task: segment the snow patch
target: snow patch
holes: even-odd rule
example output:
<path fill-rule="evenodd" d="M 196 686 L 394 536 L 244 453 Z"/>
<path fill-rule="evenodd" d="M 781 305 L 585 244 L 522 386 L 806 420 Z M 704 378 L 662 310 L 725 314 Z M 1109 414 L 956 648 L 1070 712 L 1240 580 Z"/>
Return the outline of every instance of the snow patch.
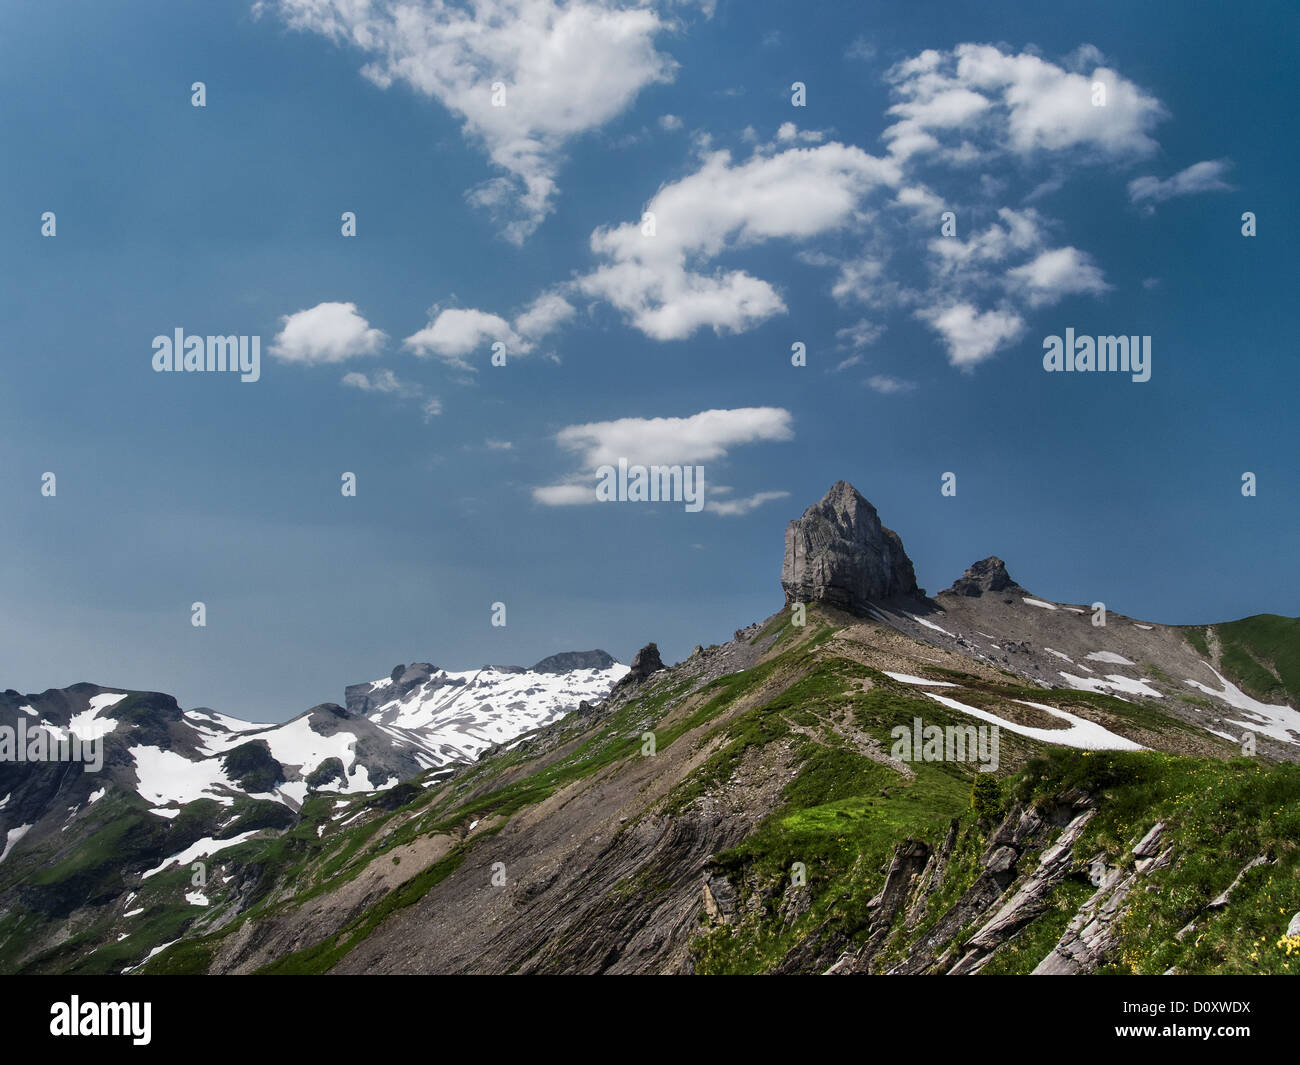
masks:
<path fill-rule="evenodd" d="M 983 710 L 968 706 L 953 699 L 927 691 L 922 693 L 943 705 L 996 725 L 1013 733 L 1052 744 L 1087 750 L 1142 750 L 1141 746 L 1092 722 L 1047 705 L 1019 700 L 1014 701 L 1040 710 L 1068 723 L 1071 727 L 1062 729 L 1041 729 L 1015 723 Z"/>
<path fill-rule="evenodd" d="M 153 746 L 139 746 L 128 749 L 136 764 L 139 794 L 148 801 L 160 805 L 173 802 L 183 805 L 201 798 L 214 798 L 223 805 L 231 805 L 234 799 L 216 789 L 223 788 L 234 790 L 235 786 L 216 759 L 190 760 L 178 754 Z"/>
<path fill-rule="evenodd" d="M 129 693 L 107 693 L 90 697 L 88 709 L 73 715 L 70 719 L 68 730 L 83 740 L 101 738 L 114 731 L 119 722 L 112 718 L 98 718 L 99 714 L 124 700 Z"/>
<path fill-rule="evenodd" d="M 3 852 L 0 852 L 0 862 L 3 862 L 8 855 L 15 846 L 30 830 L 34 826 L 31 824 L 27 824 L 8 830 L 5 846 Z"/>
<path fill-rule="evenodd" d="M 908 614 L 908 617 L 925 627 L 941 633 L 950 637 L 954 637 L 952 633 L 948 632 L 937 625 L 917 616 Z"/>
<path fill-rule="evenodd" d="M 1211 667 L 1208 663 L 1201 662 L 1213 674 L 1222 686 L 1222 691 L 1217 691 L 1195 680 L 1189 679 L 1185 682 L 1204 693 L 1212 696 L 1243 712 L 1250 720 L 1224 719 L 1249 731 L 1260 732 L 1282 742 L 1294 744 L 1300 742 L 1300 712 L 1285 704 L 1280 705 L 1266 704 L 1247 695 Z"/>
<path fill-rule="evenodd" d="M 1070 687 L 1102 694 L 1110 694 L 1114 691 L 1121 691 L 1126 693 L 1156 698 L 1163 698 L 1163 694 L 1149 686 L 1152 682 L 1145 678 L 1137 680 L 1119 675 L 1107 675 L 1105 679 L 1085 678 L 1062 672 L 1061 676 L 1066 679 Z"/>
<path fill-rule="evenodd" d="M 259 830 L 251 830 L 220 841 L 210 836 L 200 840 L 184 850 L 166 859 L 159 865 L 141 874 L 141 881 L 162 871 L 173 863 L 185 865 L 201 857 L 207 857 L 238 845 L 254 835 Z"/>
<path fill-rule="evenodd" d="M 1058 609 L 1057 605 L 1028 597 L 1022 597 L 1022 601 L 1027 604 L 1054 611 Z"/>
<path fill-rule="evenodd" d="M 957 687 L 958 685 L 952 683 L 926 679 L 900 673 L 896 673 L 888 671 L 882 671 L 887 676 L 899 682 L 915 685 L 943 687 Z"/>
<path fill-rule="evenodd" d="M 1110 664 L 1115 664 L 1131 666 L 1136 664 L 1120 655 L 1109 651 L 1091 652 L 1086 656 L 1087 660 L 1100 662 Z"/>

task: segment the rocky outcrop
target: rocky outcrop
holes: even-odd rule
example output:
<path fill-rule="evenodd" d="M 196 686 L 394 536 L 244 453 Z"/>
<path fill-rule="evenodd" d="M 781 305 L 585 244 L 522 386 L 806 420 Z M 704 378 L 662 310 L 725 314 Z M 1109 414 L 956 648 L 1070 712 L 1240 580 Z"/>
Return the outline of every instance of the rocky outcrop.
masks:
<path fill-rule="evenodd" d="M 849 483 L 839 480 L 824 497 L 787 526 L 781 583 L 788 603 L 822 602 L 852 613 L 865 614 L 878 601 L 920 594 L 911 562 L 897 534 L 881 525 L 876 509 Z"/>
<path fill-rule="evenodd" d="M 605 670 L 616 664 L 616 660 L 605 651 L 597 649 L 586 651 L 574 651 L 557 653 L 541 660 L 532 667 L 532 672 L 549 673 L 561 673 L 579 669 L 588 669 Z"/>
<path fill-rule="evenodd" d="M 1021 594 L 1025 591 L 1010 577 L 1002 560 L 996 557 L 989 557 L 973 564 L 953 584 L 946 593 L 970 597 L 977 597 L 990 593 L 1006 592 L 1008 595 Z"/>
<path fill-rule="evenodd" d="M 1054 948 L 1033 970 L 1033 975 L 1070 975 L 1094 971 L 1115 946 L 1117 937 L 1117 920 L 1126 908 L 1126 902 L 1139 877 L 1170 864 L 1173 847 L 1160 848 L 1166 825 L 1158 821 L 1152 828 L 1131 850 L 1135 860 L 1133 868 L 1127 871 L 1120 867 L 1111 867 L 1103 876 L 1096 892 L 1081 907 Z M 1088 865 L 1095 867 L 1096 859 Z"/>
<path fill-rule="evenodd" d="M 637 686 L 653 674 L 666 668 L 661 658 L 656 643 L 652 642 L 643 647 L 634 658 L 629 668 L 629 673 L 619 680 L 611 691 L 620 691 Z"/>

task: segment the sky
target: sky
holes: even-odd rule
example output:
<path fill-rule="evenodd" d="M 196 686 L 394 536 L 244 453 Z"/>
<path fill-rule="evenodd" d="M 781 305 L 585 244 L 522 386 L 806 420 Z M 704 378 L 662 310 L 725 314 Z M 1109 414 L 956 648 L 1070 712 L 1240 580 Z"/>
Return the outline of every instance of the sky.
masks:
<path fill-rule="evenodd" d="M 1175 625 L 1298 611 L 1296 196 L 1299 13 L 1293 4 L 705 2 L 292 0 L 49 4 L 11 0 L 0 36 L 0 333 L 5 371 L 0 396 L 0 687 L 32 692 L 82 682 L 155 691 L 253 720 L 283 720 L 410 660 L 458 670 L 601 646 L 625 663 L 651 639 L 671 662 L 779 609 L 784 527 L 839 479 L 851 481 L 900 535 L 931 595 L 992 553 L 1033 593 Z M 705 504 L 596 500 L 599 468 L 619 462 L 703 466 Z M 1073 335 L 1150 337 L 1150 374 L 1046 371 L 1044 343 Z M 259 374 L 157 371 L 155 338 L 183 335 L 258 337 Z"/>

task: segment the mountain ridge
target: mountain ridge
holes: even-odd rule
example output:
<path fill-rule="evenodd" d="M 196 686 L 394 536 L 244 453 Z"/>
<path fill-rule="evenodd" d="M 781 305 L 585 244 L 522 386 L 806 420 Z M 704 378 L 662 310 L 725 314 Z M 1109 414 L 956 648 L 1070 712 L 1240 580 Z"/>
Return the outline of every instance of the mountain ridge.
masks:
<path fill-rule="evenodd" d="M 297 808 L 253 792 L 220 801 L 199 791 L 167 816 L 126 787 L 71 793 L 50 765 L 30 770 L 24 794 L 0 797 L 0 826 L 39 807 L 41 825 L 6 841 L 0 865 L 0 968 L 6 971 L 287 972 L 870 972 L 1137 971 L 1251 966 L 1222 925 L 1229 918 L 1272 932 L 1276 902 L 1249 863 L 1262 852 L 1283 879 L 1297 866 L 1287 816 L 1258 819 L 1261 803 L 1300 801 L 1300 719 L 1290 687 L 1295 628 L 1286 624 L 1179 630 L 1109 613 L 1099 626 L 1089 609 L 1037 598 L 1015 583 L 997 557 L 981 560 L 932 600 L 907 580 L 903 546 L 850 484 L 838 483 L 835 504 L 795 534 L 828 560 L 794 582 L 776 614 L 670 666 L 649 643 L 600 695 L 532 718 L 534 724 L 459 761 L 398 776 L 385 790 L 306 787 Z M 419 662 L 348 690 L 348 707 L 323 703 L 295 719 L 320 726 L 320 744 L 363 722 L 390 741 L 460 714 L 459 700 L 481 679 L 516 695 L 524 674 L 487 667 L 456 674 Z M 169 696 L 54 693 L 63 718 L 134 713 L 176 745 L 217 746 L 244 780 L 263 783 L 287 769 L 275 744 L 213 712 L 182 711 Z M 982 772 L 969 761 L 903 758 L 890 737 L 922 720 L 949 729 L 996 725 L 1002 740 L 993 793 L 971 805 Z M 1233 684 L 1227 662 L 1241 659 L 1292 701 L 1269 704 Z M 322 786 L 349 781 L 367 737 L 354 736 L 351 763 L 331 752 L 313 770 Z M 1185 907 L 1149 912 L 1147 887 L 1166 883 Z M 1163 931 L 1146 946 L 1117 919 L 1133 912 Z M 200 859 L 207 882 L 196 889 L 186 865 Z M 866 577 L 850 572 L 854 546 L 861 546 Z M 1174 933 L 1185 924 L 1204 929 L 1184 945 Z M 1241 760 L 1247 732 L 1258 754 Z M 58 796 L 78 799 L 65 817 Z"/>

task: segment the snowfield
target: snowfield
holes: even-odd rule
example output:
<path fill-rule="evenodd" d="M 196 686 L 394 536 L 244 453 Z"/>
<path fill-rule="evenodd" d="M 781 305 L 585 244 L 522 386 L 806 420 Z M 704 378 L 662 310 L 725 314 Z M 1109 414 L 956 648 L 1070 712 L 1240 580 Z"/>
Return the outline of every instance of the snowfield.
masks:
<path fill-rule="evenodd" d="M 945 706 L 998 726 L 1013 733 L 1044 742 L 1085 750 L 1143 750 L 1142 746 L 1116 734 L 1095 723 L 1048 705 L 1020 700 L 1013 701 L 1045 712 L 1068 723 L 1071 727 L 1062 729 L 1044 729 L 1021 725 L 1007 720 L 987 711 L 972 707 L 945 696 L 927 691 L 923 694 Z"/>

